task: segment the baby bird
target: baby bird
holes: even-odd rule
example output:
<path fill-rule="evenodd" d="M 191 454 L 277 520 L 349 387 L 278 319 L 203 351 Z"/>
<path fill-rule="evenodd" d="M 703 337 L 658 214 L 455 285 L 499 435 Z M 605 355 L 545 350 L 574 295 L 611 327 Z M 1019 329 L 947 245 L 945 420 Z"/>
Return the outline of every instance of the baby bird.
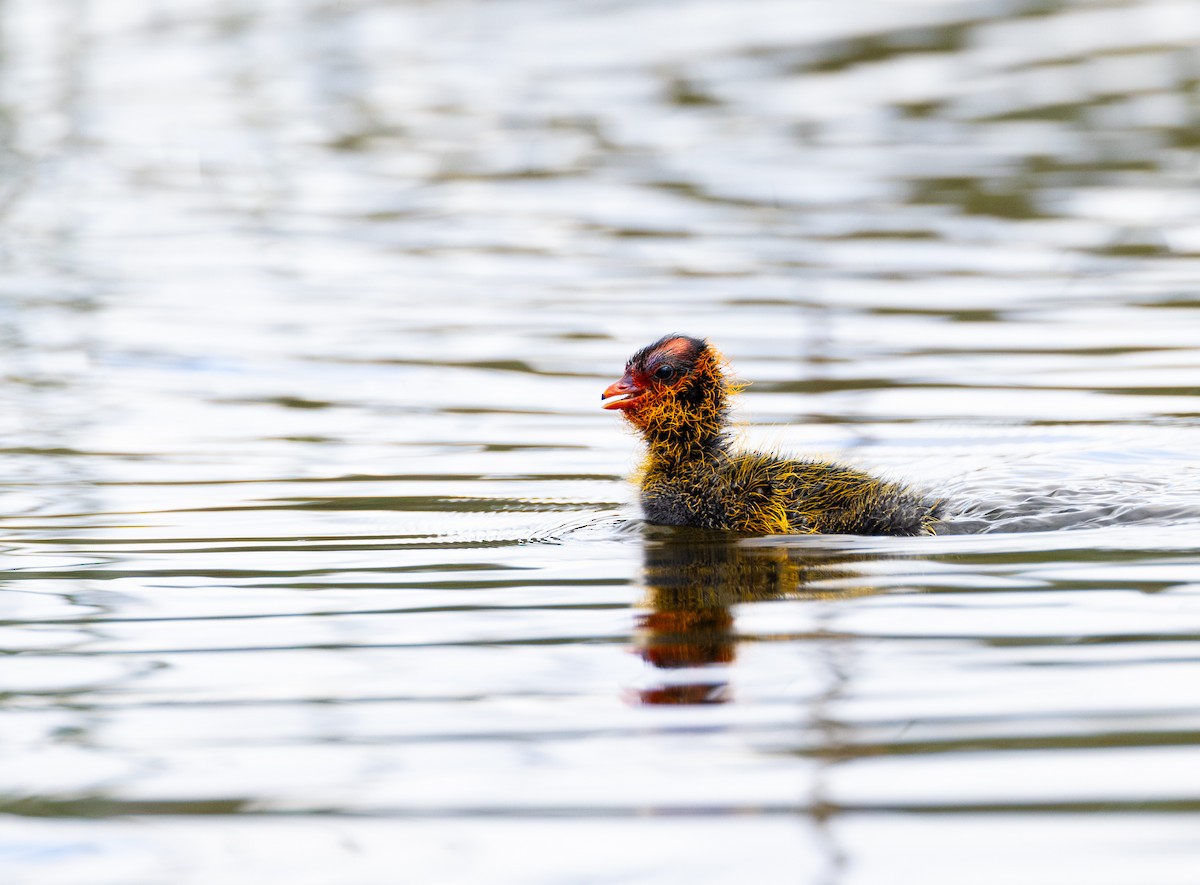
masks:
<path fill-rule="evenodd" d="M 759 534 L 820 533 L 909 536 L 933 533 L 942 509 L 942 502 L 925 498 L 899 484 L 883 481 L 853 468 L 820 461 L 792 459 L 764 453 L 735 451 L 731 444 L 727 400 L 740 388 L 729 380 L 724 357 L 707 341 L 683 335 L 669 335 L 633 354 L 622 378 L 603 391 L 603 408 L 622 411 L 624 418 L 640 431 L 648 450 L 641 474 L 641 504 L 649 522 Z"/>

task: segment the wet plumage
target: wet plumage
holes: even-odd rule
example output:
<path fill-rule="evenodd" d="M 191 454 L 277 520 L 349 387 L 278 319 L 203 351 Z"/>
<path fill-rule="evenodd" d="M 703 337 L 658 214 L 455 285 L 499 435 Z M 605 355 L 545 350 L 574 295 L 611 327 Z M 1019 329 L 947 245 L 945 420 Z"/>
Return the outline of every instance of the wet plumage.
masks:
<path fill-rule="evenodd" d="M 821 461 L 794 459 L 767 453 L 737 451 L 731 443 L 727 400 L 739 388 L 729 380 L 725 359 L 705 340 L 672 334 L 633 354 L 623 377 L 604 392 L 605 408 L 619 410 L 641 434 L 648 450 L 641 472 L 641 501 L 647 519 L 652 523 L 719 529 L 758 534 L 819 533 L 886 535 L 932 534 L 942 505 L 896 483 L 881 480 L 855 468 Z"/>

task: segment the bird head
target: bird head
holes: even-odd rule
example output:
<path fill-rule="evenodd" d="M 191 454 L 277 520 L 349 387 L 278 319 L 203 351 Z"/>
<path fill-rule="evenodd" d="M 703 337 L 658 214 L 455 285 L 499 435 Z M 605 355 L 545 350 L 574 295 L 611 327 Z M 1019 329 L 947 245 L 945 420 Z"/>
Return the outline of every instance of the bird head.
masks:
<path fill-rule="evenodd" d="M 719 433 L 724 425 L 726 396 L 730 389 L 725 373 L 725 360 L 717 350 L 705 340 L 682 335 L 669 335 L 638 351 L 627 362 L 622 378 L 607 388 L 602 395 L 604 409 L 622 411 L 627 420 L 646 433 L 709 437 Z"/>

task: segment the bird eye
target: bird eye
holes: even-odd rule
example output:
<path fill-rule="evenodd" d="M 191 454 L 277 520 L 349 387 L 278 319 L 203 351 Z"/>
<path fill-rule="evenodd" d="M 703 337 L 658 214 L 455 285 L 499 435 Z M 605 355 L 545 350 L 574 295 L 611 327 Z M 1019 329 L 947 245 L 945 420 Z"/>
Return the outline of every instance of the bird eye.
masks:
<path fill-rule="evenodd" d="M 675 373 L 675 369 L 670 365 L 663 365 L 654 370 L 654 377 L 659 380 L 666 381 L 671 379 Z"/>

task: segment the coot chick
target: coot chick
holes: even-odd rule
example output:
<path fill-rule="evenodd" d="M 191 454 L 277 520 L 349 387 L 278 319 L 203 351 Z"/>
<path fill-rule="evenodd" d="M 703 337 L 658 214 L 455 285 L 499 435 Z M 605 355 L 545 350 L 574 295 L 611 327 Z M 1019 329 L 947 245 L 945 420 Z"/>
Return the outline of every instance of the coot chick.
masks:
<path fill-rule="evenodd" d="M 726 360 L 708 341 L 682 335 L 669 335 L 635 353 L 626 364 L 624 377 L 603 391 L 603 409 L 621 410 L 626 420 L 639 430 L 648 448 L 641 472 L 641 501 L 646 518 L 652 523 L 718 529 L 757 534 L 816 533 L 911 536 L 933 533 L 942 509 L 942 502 L 924 497 L 900 484 L 881 480 L 854 468 L 816 460 L 799 460 L 768 453 L 736 451 L 731 442 L 727 399 L 739 389 L 728 377 Z"/>

